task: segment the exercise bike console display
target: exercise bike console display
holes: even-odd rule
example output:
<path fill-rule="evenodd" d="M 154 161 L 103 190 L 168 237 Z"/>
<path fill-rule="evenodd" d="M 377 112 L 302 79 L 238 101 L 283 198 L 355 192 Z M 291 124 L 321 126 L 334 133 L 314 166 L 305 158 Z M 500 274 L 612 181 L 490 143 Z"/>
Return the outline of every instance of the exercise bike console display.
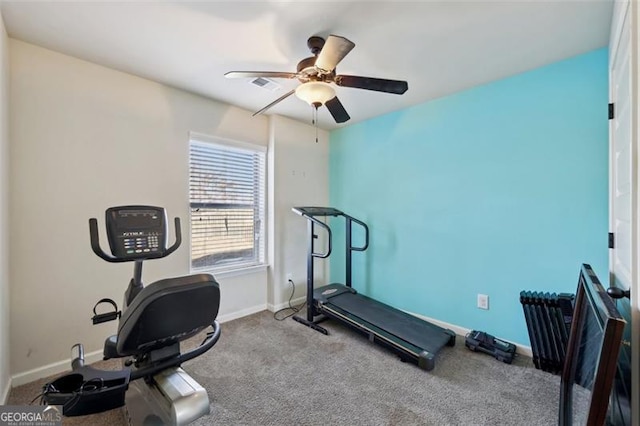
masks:
<path fill-rule="evenodd" d="M 167 225 L 166 212 L 163 208 L 148 206 L 126 206 L 106 209 L 106 222 L 109 245 L 113 256 L 120 259 L 131 259 L 144 258 L 163 253 L 167 247 Z"/>
<path fill-rule="evenodd" d="M 104 252 L 100 245 L 97 219 L 93 218 L 89 219 L 91 247 L 95 254 L 104 260 L 110 262 L 140 262 L 146 260 L 162 258 L 171 254 L 181 245 L 180 219 L 176 217 L 174 221 L 175 231 L 175 243 L 168 248 L 168 228 L 166 212 L 164 208 L 149 206 L 132 205 L 128 206 L 113 207 L 106 210 L 105 215 L 107 233 L 111 255 Z M 140 279 L 139 273 L 135 272 L 136 282 Z"/>

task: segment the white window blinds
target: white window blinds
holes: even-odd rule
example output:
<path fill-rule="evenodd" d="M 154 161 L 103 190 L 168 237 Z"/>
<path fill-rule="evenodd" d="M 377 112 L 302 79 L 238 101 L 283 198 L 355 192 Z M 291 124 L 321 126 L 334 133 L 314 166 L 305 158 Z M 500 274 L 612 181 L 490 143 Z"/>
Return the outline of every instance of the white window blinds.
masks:
<path fill-rule="evenodd" d="M 252 148 L 237 144 L 229 145 L 216 139 L 215 142 L 199 140 L 192 135 L 190 143 L 190 196 L 191 218 L 191 263 L 192 269 L 228 268 L 233 269 L 259 265 L 264 263 L 265 241 L 265 151 L 259 147 Z"/>

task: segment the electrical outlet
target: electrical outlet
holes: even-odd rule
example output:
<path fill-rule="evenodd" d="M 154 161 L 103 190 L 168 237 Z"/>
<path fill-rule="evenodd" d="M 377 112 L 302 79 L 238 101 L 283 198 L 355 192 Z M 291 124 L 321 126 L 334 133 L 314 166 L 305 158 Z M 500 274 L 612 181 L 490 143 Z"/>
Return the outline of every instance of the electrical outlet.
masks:
<path fill-rule="evenodd" d="M 478 294 L 477 297 L 477 306 L 479 309 L 483 309 L 488 310 L 489 308 L 489 296 L 484 294 Z"/>
<path fill-rule="evenodd" d="M 292 273 L 287 273 L 286 276 L 286 283 L 284 284 L 289 285 L 289 281 L 293 281 L 292 277 Z"/>

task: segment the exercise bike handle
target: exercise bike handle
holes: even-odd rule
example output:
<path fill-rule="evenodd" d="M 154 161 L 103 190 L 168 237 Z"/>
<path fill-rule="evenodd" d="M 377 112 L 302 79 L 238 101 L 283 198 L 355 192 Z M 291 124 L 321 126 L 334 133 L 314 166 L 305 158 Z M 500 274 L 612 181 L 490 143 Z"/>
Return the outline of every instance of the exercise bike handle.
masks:
<path fill-rule="evenodd" d="M 221 330 L 220 325 L 216 319 L 211 325 L 213 331 L 209 332 L 205 340 L 196 348 L 188 352 L 172 358 L 162 361 L 157 364 L 142 368 L 138 370 L 132 371 L 130 378 L 131 381 L 145 377 L 152 376 L 167 368 L 180 366 L 182 363 L 197 357 L 206 352 L 216 344 L 220 337 Z"/>
<path fill-rule="evenodd" d="M 146 255 L 142 257 L 128 258 L 121 258 L 115 257 L 104 252 L 100 246 L 98 228 L 98 223 L 96 218 L 89 218 L 90 237 L 91 247 L 94 253 L 99 257 L 108 262 L 113 263 L 128 262 L 138 260 L 145 260 L 161 258 L 165 257 L 174 252 L 181 245 L 182 239 L 180 218 L 176 217 L 174 220 L 175 232 L 175 243 L 167 249 L 159 253 Z"/>
<path fill-rule="evenodd" d="M 161 257 L 164 257 L 169 255 L 175 251 L 180 246 L 182 241 L 181 229 L 181 225 L 180 218 L 175 216 L 174 220 L 175 236 L 175 240 L 174 244 L 165 251 Z"/>

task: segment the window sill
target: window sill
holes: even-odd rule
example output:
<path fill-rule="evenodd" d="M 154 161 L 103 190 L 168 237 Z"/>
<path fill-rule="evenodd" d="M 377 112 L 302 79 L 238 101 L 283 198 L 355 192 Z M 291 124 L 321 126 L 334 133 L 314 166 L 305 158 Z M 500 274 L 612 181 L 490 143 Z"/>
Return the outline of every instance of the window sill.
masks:
<path fill-rule="evenodd" d="M 213 275 L 217 278 L 223 278 L 239 276 L 244 275 L 251 274 L 264 271 L 270 266 L 267 263 L 263 264 L 245 267 L 233 268 L 204 269 L 191 270 L 191 274 L 204 273 L 209 273 Z"/>

